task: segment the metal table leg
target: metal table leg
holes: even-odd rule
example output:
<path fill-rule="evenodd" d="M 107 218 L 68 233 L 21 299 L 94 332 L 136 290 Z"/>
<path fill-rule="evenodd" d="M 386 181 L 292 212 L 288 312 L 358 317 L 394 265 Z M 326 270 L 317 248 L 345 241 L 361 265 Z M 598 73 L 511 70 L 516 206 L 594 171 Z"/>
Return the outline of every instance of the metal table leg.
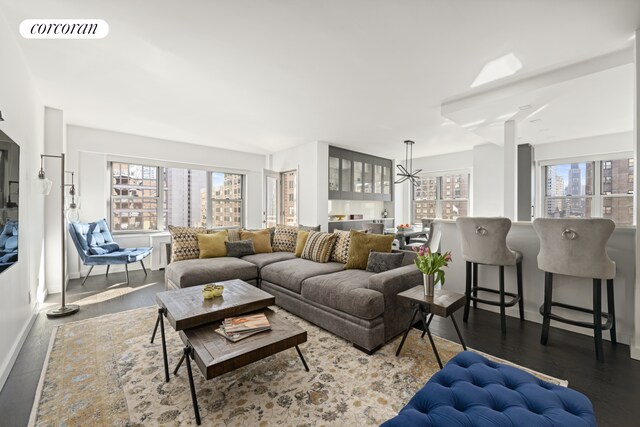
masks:
<path fill-rule="evenodd" d="M 430 324 L 434 317 L 434 314 L 431 314 L 428 321 L 427 322 L 427 329 L 430 325 Z M 426 330 L 423 330 L 423 332 L 421 336 L 421 338 L 425 338 L 424 337 L 426 333 Z"/>
<path fill-rule="evenodd" d="M 165 376 L 165 381 L 169 383 L 169 373 L 168 360 L 165 334 L 163 317 L 166 310 L 165 308 L 158 308 L 161 336 L 162 346 L 164 366 Z"/>
<path fill-rule="evenodd" d="M 161 318 L 162 314 L 159 313 L 157 317 L 157 318 L 152 335 L 150 342 L 152 344 L 153 344 L 157 331 L 159 325 L 162 320 Z"/>
<path fill-rule="evenodd" d="M 433 350 L 437 361 L 439 365 L 440 369 L 444 368 L 442 363 L 438 352 L 431 334 L 428 328 L 426 328 L 427 335 L 431 344 Z"/>
<path fill-rule="evenodd" d="M 295 347 L 300 358 L 303 364 L 306 371 L 309 372 L 309 369 L 307 364 L 305 360 L 301 351 L 297 345 Z"/>
<path fill-rule="evenodd" d="M 467 350 L 467 348 L 463 339 L 456 321 L 453 312 L 450 316 L 451 318 L 457 333 L 459 339 L 462 346 L 465 351 Z"/>
<path fill-rule="evenodd" d="M 185 359 L 185 355 L 184 352 L 180 359 L 173 373 L 175 374 L 173 375 L 177 375 L 177 374 L 182 363 L 183 363 Z"/>
<path fill-rule="evenodd" d="M 396 353 L 396 357 L 399 356 L 401 350 L 407 337 L 410 330 L 415 320 L 415 317 L 419 310 L 419 306 L 414 306 L 414 310 L 411 319 L 407 328 L 404 334 Z"/>
<path fill-rule="evenodd" d="M 192 400 L 195 416 L 196 421 L 197 425 L 201 425 L 200 413 L 199 412 L 197 399 L 191 364 L 190 360 L 192 355 L 193 348 L 189 345 L 184 348 L 184 358 L 186 361 L 187 370 Z"/>

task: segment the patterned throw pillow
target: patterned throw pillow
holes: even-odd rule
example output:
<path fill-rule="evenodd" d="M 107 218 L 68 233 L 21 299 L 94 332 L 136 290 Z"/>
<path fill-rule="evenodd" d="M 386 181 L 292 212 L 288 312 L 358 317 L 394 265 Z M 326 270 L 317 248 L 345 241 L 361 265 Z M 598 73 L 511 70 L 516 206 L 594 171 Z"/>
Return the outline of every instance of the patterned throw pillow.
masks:
<path fill-rule="evenodd" d="M 295 250 L 298 231 L 297 227 L 285 225 L 276 225 L 274 234 L 273 239 L 272 248 L 274 252 L 282 251 L 289 252 L 294 252 Z"/>
<path fill-rule="evenodd" d="M 336 242 L 333 249 L 331 257 L 331 261 L 333 261 L 341 263 L 346 264 L 348 259 L 350 238 L 350 232 L 343 230 L 335 230 L 334 233 L 336 236 Z"/>
<path fill-rule="evenodd" d="M 195 259 L 199 258 L 199 250 L 197 234 L 204 234 L 208 231 L 203 227 L 178 227 L 169 225 L 168 228 L 171 235 L 171 262 L 190 259 Z"/>
<path fill-rule="evenodd" d="M 329 262 L 331 254 L 336 238 L 336 234 L 322 232 L 310 231 L 307 241 L 302 252 L 302 258 L 317 262 L 324 263 Z"/>

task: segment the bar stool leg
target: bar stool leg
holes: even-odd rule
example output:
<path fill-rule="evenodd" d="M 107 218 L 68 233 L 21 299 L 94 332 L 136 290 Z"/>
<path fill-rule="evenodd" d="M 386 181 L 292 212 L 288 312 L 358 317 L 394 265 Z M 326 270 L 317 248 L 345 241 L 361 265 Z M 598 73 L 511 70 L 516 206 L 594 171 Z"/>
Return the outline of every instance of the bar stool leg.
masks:
<path fill-rule="evenodd" d="M 478 289 L 477 291 L 478 285 L 478 265 L 477 263 L 473 263 L 473 285 L 472 283 L 473 297 L 477 299 L 478 293 Z M 473 308 L 477 310 L 477 302 L 475 299 L 473 302 Z"/>
<path fill-rule="evenodd" d="M 611 344 L 617 344 L 616 331 L 615 305 L 614 292 L 614 279 L 607 279 L 607 290 L 608 312 L 610 317 L 612 321 L 610 332 Z"/>
<path fill-rule="evenodd" d="M 519 310 L 520 320 L 524 322 L 524 305 L 523 288 L 522 265 L 522 261 L 519 261 L 516 266 L 517 276 L 517 282 L 519 301 Z"/>
<path fill-rule="evenodd" d="M 601 305 L 601 279 L 593 279 L 593 306 L 594 332 L 594 336 L 596 352 L 596 357 L 598 361 L 604 361 L 602 337 L 602 328 Z"/>
<path fill-rule="evenodd" d="M 545 272 L 545 289 L 544 293 L 543 314 L 543 320 L 541 338 L 541 344 L 546 345 L 548 341 L 550 322 L 550 315 L 552 299 L 552 294 L 553 274 L 549 272 Z"/>
<path fill-rule="evenodd" d="M 506 334 L 506 313 L 504 287 L 505 289 L 504 282 L 504 266 L 499 266 L 499 282 L 500 304 L 501 330 L 501 334 Z"/>
<path fill-rule="evenodd" d="M 463 317 L 463 321 L 466 322 L 468 321 L 469 312 L 470 304 L 472 272 L 472 263 L 468 261 L 466 263 L 466 280 L 465 297 L 466 297 Z"/>

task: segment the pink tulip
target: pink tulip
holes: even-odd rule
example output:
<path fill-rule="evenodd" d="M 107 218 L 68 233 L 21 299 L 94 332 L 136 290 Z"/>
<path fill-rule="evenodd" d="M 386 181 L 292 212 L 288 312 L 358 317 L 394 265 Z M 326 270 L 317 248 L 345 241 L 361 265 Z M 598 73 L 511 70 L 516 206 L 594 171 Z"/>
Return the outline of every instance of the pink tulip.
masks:
<path fill-rule="evenodd" d="M 429 256 L 431 255 L 431 252 L 429 247 L 427 247 L 426 250 L 426 255 Z"/>
<path fill-rule="evenodd" d="M 419 251 L 419 255 L 422 256 L 424 255 L 424 246 L 420 246 Z"/>

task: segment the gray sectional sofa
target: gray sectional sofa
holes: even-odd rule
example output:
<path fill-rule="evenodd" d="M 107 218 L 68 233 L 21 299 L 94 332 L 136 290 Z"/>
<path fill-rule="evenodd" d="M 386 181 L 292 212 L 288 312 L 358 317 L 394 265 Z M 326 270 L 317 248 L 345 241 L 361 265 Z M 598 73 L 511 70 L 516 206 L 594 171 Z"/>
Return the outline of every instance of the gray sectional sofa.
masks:
<path fill-rule="evenodd" d="M 354 346 L 370 354 L 404 330 L 412 312 L 398 301 L 397 294 L 421 283 L 422 276 L 413 263 L 416 254 L 406 251 L 402 267 L 381 273 L 373 273 L 362 270 L 344 270 L 344 264 L 333 262 L 321 263 L 299 258 L 289 252 L 274 252 L 247 256 L 240 259 L 226 257 L 207 259 L 195 259 L 172 262 L 166 267 L 165 278 L 167 289 L 174 289 L 233 279 L 240 279 L 259 286 L 267 292 L 275 296 L 277 305 L 298 316 L 352 342 Z"/>

